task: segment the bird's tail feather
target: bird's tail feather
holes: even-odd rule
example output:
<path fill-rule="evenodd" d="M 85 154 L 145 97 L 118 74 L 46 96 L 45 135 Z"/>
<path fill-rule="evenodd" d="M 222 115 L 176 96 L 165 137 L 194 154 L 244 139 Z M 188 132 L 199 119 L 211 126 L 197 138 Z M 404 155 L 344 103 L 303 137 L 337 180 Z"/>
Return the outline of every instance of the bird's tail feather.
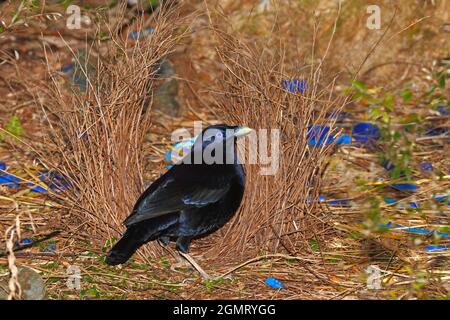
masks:
<path fill-rule="evenodd" d="M 153 240 L 152 233 L 152 231 L 138 225 L 136 225 L 128 228 L 122 237 L 113 247 L 109 252 L 105 260 L 108 265 L 116 265 L 125 263 L 136 251 L 141 246 L 149 241 Z"/>
<path fill-rule="evenodd" d="M 129 226 L 120 240 L 115 244 L 106 257 L 106 263 L 110 265 L 116 265 L 125 263 L 136 251 L 141 246 L 150 241 L 157 239 L 163 231 L 168 229 L 176 223 L 178 218 L 178 213 L 169 214 L 153 219 L 146 220 Z"/>

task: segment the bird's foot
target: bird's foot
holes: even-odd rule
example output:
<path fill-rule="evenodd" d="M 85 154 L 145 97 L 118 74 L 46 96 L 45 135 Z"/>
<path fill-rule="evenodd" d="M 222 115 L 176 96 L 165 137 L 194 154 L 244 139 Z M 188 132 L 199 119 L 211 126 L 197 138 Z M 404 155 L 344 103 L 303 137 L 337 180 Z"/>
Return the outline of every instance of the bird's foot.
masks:
<path fill-rule="evenodd" d="M 185 260 L 180 257 L 178 260 L 178 262 L 171 265 L 170 269 L 174 272 L 179 272 L 180 274 L 180 271 L 176 269 L 187 269 L 191 271 L 193 270 L 192 266 L 189 262 Z"/>
<path fill-rule="evenodd" d="M 166 237 L 162 236 L 164 237 L 160 237 L 159 236 L 158 241 L 162 246 L 167 247 L 169 245 L 170 241 L 170 237 Z"/>
<path fill-rule="evenodd" d="M 211 278 L 197 263 L 190 255 L 186 253 L 180 252 L 181 255 L 196 269 L 205 280 L 207 279 L 211 279 Z"/>

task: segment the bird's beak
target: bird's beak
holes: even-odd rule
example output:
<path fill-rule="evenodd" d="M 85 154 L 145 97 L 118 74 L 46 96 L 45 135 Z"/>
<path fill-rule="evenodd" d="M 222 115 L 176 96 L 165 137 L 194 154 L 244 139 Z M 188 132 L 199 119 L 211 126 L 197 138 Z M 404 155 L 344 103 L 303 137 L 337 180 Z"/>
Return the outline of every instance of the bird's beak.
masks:
<path fill-rule="evenodd" d="M 254 130 L 250 128 L 245 126 L 241 126 L 236 129 L 235 128 L 234 136 L 237 138 L 239 138 L 247 135 L 253 131 Z"/>

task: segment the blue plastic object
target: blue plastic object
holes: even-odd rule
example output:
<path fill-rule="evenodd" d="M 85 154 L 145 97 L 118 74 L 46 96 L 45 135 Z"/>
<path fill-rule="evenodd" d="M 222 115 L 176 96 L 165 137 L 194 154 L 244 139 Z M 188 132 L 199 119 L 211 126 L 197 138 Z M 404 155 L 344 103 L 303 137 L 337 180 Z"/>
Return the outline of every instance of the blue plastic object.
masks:
<path fill-rule="evenodd" d="M 396 184 L 391 184 L 390 186 L 395 189 L 399 191 L 416 191 L 420 188 L 415 184 L 407 183 L 398 183 Z"/>
<path fill-rule="evenodd" d="M 347 135 L 343 135 L 339 137 L 338 137 L 336 141 L 337 144 L 341 144 L 350 145 L 351 143 L 351 136 Z"/>
<path fill-rule="evenodd" d="M 6 165 L 4 162 L 0 162 L 0 170 L 2 170 L 4 171 L 0 171 L 0 185 L 4 185 L 9 187 L 12 188 L 19 188 L 20 186 L 19 182 L 23 181 L 19 178 L 5 172 L 4 172 L 6 169 Z"/>
<path fill-rule="evenodd" d="M 70 187 L 70 185 L 63 177 L 58 174 L 54 172 L 50 172 L 45 170 L 44 171 L 40 171 L 39 179 L 47 184 L 50 189 L 57 191 L 64 190 Z M 35 186 L 35 187 L 31 189 L 31 191 L 36 192 L 47 192 L 45 189 L 39 186 Z"/>
<path fill-rule="evenodd" d="M 450 249 L 450 245 L 429 245 L 431 246 L 427 246 L 426 245 L 425 250 L 430 251 L 444 251 Z"/>
<path fill-rule="evenodd" d="M 362 122 L 357 124 L 353 127 L 352 133 L 353 137 L 353 139 L 357 142 L 358 142 L 362 144 L 367 144 L 379 139 L 380 137 L 380 131 L 379 127 L 375 125 L 368 122 Z"/>
<path fill-rule="evenodd" d="M 438 105 L 437 107 L 437 111 L 441 114 L 439 115 L 446 116 L 450 115 L 450 109 L 444 105 Z"/>
<path fill-rule="evenodd" d="M 388 171 L 393 171 L 395 169 L 395 165 L 390 161 L 386 159 L 382 161 L 381 166 L 387 170 Z M 398 176 L 404 178 L 406 175 L 404 171 L 400 171 Z"/>
<path fill-rule="evenodd" d="M 398 200 L 393 199 L 386 197 L 385 196 L 384 201 L 385 203 L 389 204 L 393 204 L 398 202 Z"/>
<path fill-rule="evenodd" d="M 196 139 L 197 139 L 197 136 L 191 138 L 175 143 L 170 149 L 164 156 L 165 161 L 169 164 L 174 164 L 183 158 L 191 149 L 194 144 Z M 172 166 L 171 165 L 168 167 L 170 168 Z"/>
<path fill-rule="evenodd" d="M 32 239 L 30 238 L 25 238 L 20 241 L 20 245 L 28 245 L 32 243 Z"/>
<path fill-rule="evenodd" d="M 63 67 L 62 67 L 60 71 L 64 73 L 67 73 L 73 70 L 74 68 L 73 64 L 68 64 L 70 65 L 67 65 Z"/>
<path fill-rule="evenodd" d="M 347 198 L 343 198 L 339 199 L 334 199 L 326 201 L 326 205 L 327 204 L 331 206 L 346 206 L 350 204 L 351 199 Z"/>
<path fill-rule="evenodd" d="M 383 168 L 384 168 L 388 171 L 394 170 L 395 166 L 391 161 L 387 160 L 383 160 L 381 164 Z"/>
<path fill-rule="evenodd" d="M 409 206 L 413 208 L 418 209 L 420 208 L 420 205 L 416 202 L 409 202 Z"/>
<path fill-rule="evenodd" d="M 395 225 L 391 222 L 388 222 L 390 223 L 379 225 L 382 227 L 387 227 L 393 229 L 399 229 L 402 231 L 424 235 L 437 235 L 441 237 L 449 238 L 450 234 L 440 232 L 432 231 L 426 230 L 428 229 L 409 227 L 404 227 L 400 225 Z"/>
<path fill-rule="evenodd" d="M 402 200 L 397 200 L 386 197 L 383 198 L 384 202 L 388 204 L 393 204 L 397 203 Z M 419 209 L 420 207 L 419 203 L 415 202 L 410 202 L 408 203 L 411 208 Z M 401 209 L 404 209 L 404 207 L 403 205 L 399 205 L 400 210 Z"/>
<path fill-rule="evenodd" d="M 30 190 L 33 192 L 40 193 L 44 193 L 48 191 L 44 188 L 40 186 L 37 185 Z"/>
<path fill-rule="evenodd" d="M 281 82 L 282 88 L 287 90 L 290 92 L 294 93 L 298 92 L 301 93 L 305 92 L 307 88 L 307 84 L 306 80 L 300 79 L 292 79 L 288 80 L 284 80 Z"/>
<path fill-rule="evenodd" d="M 145 37 L 149 35 L 154 32 L 154 29 L 152 28 L 148 28 L 141 31 L 133 31 L 129 33 L 129 38 L 133 40 L 136 40 L 140 38 Z"/>
<path fill-rule="evenodd" d="M 55 252 L 56 250 L 56 244 L 50 244 L 48 245 L 44 248 L 43 252 Z"/>
<path fill-rule="evenodd" d="M 14 176 L 5 172 L 6 168 L 6 164 L 0 161 L 0 170 L 4 170 L 0 172 L 0 185 L 4 185 L 13 188 L 19 188 L 22 184 L 31 187 L 31 192 L 44 193 L 48 191 L 44 188 L 31 182 L 26 183 L 23 179 Z M 56 173 L 45 170 L 39 172 L 39 179 L 47 184 L 50 189 L 58 191 L 64 190 L 71 185 L 62 177 Z"/>
<path fill-rule="evenodd" d="M 429 162 L 423 162 L 420 164 L 422 169 L 426 171 L 433 171 L 433 167 L 431 163 Z"/>
<path fill-rule="evenodd" d="M 336 199 L 326 200 L 326 196 L 322 195 L 319 195 L 318 202 L 326 203 L 327 205 L 334 206 L 344 206 L 349 205 L 349 204 L 351 200 L 350 198 L 346 198 Z M 311 197 L 308 197 L 307 200 L 308 203 L 311 203 L 312 201 Z"/>
<path fill-rule="evenodd" d="M 450 196 L 449 198 L 446 194 L 442 194 L 440 195 L 434 195 L 434 199 L 438 200 L 439 201 L 447 201 L 447 204 L 450 205 Z"/>
<path fill-rule="evenodd" d="M 274 289 L 280 289 L 284 288 L 284 286 L 282 282 L 272 277 L 270 277 L 266 279 L 265 283 L 269 286 Z"/>
<path fill-rule="evenodd" d="M 447 199 L 447 195 L 446 194 L 443 194 L 439 195 L 434 195 L 434 198 L 439 201 L 443 201 Z"/>
<path fill-rule="evenodd" d="M 326 198 L 324 195 L 319 195 L 318 202 L 324 202 Z M 312 202 L 312 198 L 310 197 L 308 197 L 307 200 L 308 203 L 311 203 Z"/>
<path fill-rule="evenodd" d="M 445 127 L 435 127 L 437 128 L 432 128 L 428 130 L 425 134 L 427 136 L 435 136 L 444 135 L 448 133 L 449 133 L 449 128 Z"/>
<path fill-rule="evenodd" d="M 336 140 L 336 144 L 345 144 L 349 145 L 352 141 L 351 136 L 347 135 L 343 135 L 337 138 L 333 134 L 329 134 L 330 130 L 330 127 L 322 125 L 311 125 L 308 127 L 307 138 L 310 146 L 318 147 L 319 146 L 328 145 L 332 143 Z"/>
<path fill-rule="evenodd" d="M 309 145 L 314 146 L 321 146 L 325 144 L 327 145 L 333 143 L 335 138 L 332 134 L 329 134 L 330 128 L 327 126 L 318 125 L 308 126 L 307 138 L 309 142 Z"/>

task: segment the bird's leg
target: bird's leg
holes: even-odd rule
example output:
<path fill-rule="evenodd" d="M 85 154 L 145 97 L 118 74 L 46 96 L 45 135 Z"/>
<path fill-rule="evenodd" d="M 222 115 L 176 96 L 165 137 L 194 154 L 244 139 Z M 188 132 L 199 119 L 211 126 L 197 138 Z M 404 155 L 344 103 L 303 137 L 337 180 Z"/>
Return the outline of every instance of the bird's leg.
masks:
<path fill-rule="evenodd" d="M 191 269 L 192 271 L 192 266 L 190 262 L 183 258 L 179 253 L 179 252 L 184 251 L 182 252 L 187 252 L 190 242 L 190 238 L 184 237 L 178 237 L 177 240 L 176 244 L 177 250 L 175 253 L 175 258 L 177 259 L 177 263 L 173 264 L 172 264 L 170 269 L 175 272 L 179 272 L 176 268 L 182 268 Z M 160 237 L 158 240 L 164 244 L 165 240 L 164 237 Z"/>
<path fill-rule="evenodd" d="M 180 252 L 181 255 L 199 272 L 204 279 L 209 279 L 210 277 L 197 263 L 190 255 L 186 253 Z"/>
<path fill-rule="evenodd" d="M 163 237 L 159 237 L 158 240 L 161 245 L 165 247 L 167 247 L 170 241 L 170 237 L 166 237 L 162 236 Z"/>
<path fill-rule="evenodd" d="M 178 251 L 182 252 L 187 254 L 189 252 L 189 248 L 191 240 L 191 238 L 189 237 L 185 237 L 181 236 L 177 238 L 176 243 L 176 247 Z"/>
<path fill-rule="evenodd" d="M 176 243 L 176 247 L 181 255 L 199 272 L 204 279 L 209 279 L 210 277 L 209 276 L 198 264 L 188 253 L 189 247 L 191 241 L 191 237 L 178 237 Z"/>
<path fill-rule="evenodd" d="M 170 269 L 175 272 L 181 272 L 176 269 L 180 268 L 184 268 L 193 270 L 192 269 L 192 265 L 177 252 L 179 251 L 176 251 L 174 255 L 174 256 L 177 260 L 177 262 L 171 265 Z"/>

